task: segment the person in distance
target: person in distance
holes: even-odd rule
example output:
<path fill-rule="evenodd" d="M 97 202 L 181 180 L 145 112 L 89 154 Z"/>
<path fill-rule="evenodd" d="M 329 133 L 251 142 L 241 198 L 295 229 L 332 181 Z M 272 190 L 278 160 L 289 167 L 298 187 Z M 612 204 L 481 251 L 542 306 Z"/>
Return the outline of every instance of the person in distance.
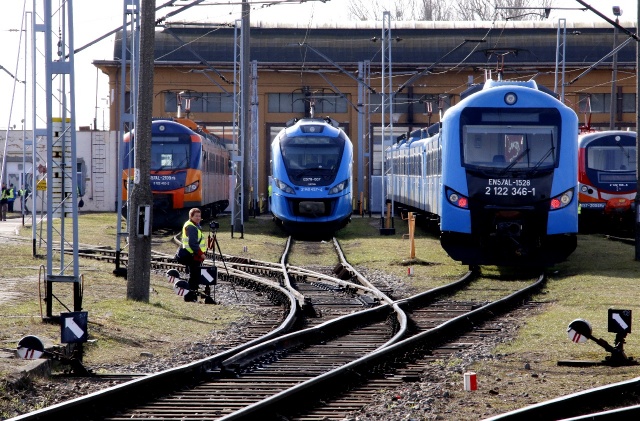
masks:
<path fill-rule="evenodd" d="M 183 225 L 182 234 L 182 247 L 189 255 L 183 261 L 189 272 L 189 287 L 190 291 L 184 296 L 184 301 L 197 301 L 197 294 L 200 278 L 200 265 L 205 259 L 205 252 L 207 248 L 207 241 L 202 232 L 200 224 L 202 218 L 200 209 L 196 208 L 192 208 L 189 212 L 189 220 Z"/>
<path fill-rule="evenodd" d="M 10 186 L 7 192 L 8 192 L 7 200 L 8 206 L 8 212 L 13 213 L 14 211 L 13 207 L 17 192 L 13 184 L 10 184 Z"/>
<path fill-rule="evenodd" d="M 0 218 L 2 221 L 6 221 L 6 219 L 8 208 L 8 203 L 9 191 L 6 185 L 6 184 L 3 183 L 0 198 Z"/>

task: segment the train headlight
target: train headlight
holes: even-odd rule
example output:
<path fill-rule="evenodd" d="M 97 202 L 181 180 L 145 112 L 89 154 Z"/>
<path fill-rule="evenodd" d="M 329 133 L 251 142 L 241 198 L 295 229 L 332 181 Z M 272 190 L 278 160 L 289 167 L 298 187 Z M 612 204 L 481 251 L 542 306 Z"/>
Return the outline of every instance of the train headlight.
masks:
<path fill-rule="evenodd" d="M 330 189 L 328 194 L 337 194 L 341 192 L 347 188 L 348 184 L 348 179 L 339 183 Z"/>
<path fill-rule="evenodd" d="M 197 190 L 199 186 L 199 181 L 195 181 L 195 182 L 187 186 L 185 186 L 184 191 L 186 193 L 191 193 Z"/>
<path fill-rule="evenodd" d="M 580 190 L 581 194 L 597 199 L 599 198 L 599 194 L 598 190 L 589 185 L 581 184 L 580 186 Z"/>
<path fill-rule="evenodd" d="M 278 179 L 274 179 L 277 188 L 278 188 L 286 193 L 291 194 L 295 194 L 295 192 L 293 188 L 287 184 L 283 182 Z"/>
<path fill-rule="evenodd" d="M 510 93 L 505 94 L 504 98 L 504 102 L 508 105 L 513 105 L 517 102 L 517 98 L 518 99 L 516 94 L 512 92 L 508 92 Z"/>
<path fill-rule="evenodd" d="M 573 189 L 570 189 L 551 199 L 550 206 L 550 210 L 555 210 L 563 208 L 567 206 L 571 203 L 573 196 Z"/>
<path fill-rule="evenodd" d="M 447 188 L 446 193 L 447 200 L 453 205 L 464 209 L 468 209 L 468 199 L 466 196 L 462 195 L 455 191 Z"/>

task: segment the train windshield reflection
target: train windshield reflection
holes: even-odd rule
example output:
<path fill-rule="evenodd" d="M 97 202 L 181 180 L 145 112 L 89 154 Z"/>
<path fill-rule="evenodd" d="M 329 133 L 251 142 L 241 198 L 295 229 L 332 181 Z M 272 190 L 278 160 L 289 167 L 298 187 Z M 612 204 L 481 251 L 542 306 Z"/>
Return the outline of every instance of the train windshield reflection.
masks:
<path fill-rule="evenodd" d="M 151 171 L 187 169 L 188 168 L 190 152 L 188 144 L 158 142 L 156 139 L 152 144 L 151 157 Z"/>
<path fill-rule="evenodd" d="M 587 165 L 589 169 L 604 171 L 635 171 L 636 165 L 636 146 L 625 146 L 618 144 L 617 145 L 601 146 L 592 146 L 587 149 Z"/>
<path fill-rule="evenodd" d="M 503 125 L 465 125 L 462 131 L 463 135 L 462 140 L 463 164 L 467 167 L 473 167 L 485 169 L 496 169 L 506 172 L 510 170 L 519 171 L 529 171 L 554 167 L 557 160 L 557 128 L 553 126 Z"/>
<path fill-rule="evenodd" d="M 341 160 L 345 141 L 339 137 L 335 138 L 320 136 L 302 136 L 298 137 L 291 137 L 281 140 L 281 152 L 287 172 L 298 176 L 317 172 L 324 173 L 335 173 Z"/>

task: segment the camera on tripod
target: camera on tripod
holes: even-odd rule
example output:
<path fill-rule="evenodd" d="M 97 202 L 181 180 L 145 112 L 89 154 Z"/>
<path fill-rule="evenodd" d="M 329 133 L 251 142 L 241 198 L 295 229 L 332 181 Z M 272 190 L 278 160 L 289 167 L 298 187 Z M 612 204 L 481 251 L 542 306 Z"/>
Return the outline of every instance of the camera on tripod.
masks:
<path fill-rule="evenodd" d="M 212 221 L 209 225 L 212 230 L 217 230 L 219 227 L 219 223 L 216 221 Z"/>

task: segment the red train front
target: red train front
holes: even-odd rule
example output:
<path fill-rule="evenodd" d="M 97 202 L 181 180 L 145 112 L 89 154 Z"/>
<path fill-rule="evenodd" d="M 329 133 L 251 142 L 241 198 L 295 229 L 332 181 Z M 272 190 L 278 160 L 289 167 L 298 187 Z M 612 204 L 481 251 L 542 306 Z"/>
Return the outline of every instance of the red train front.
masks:
<path fill-rule="evenodd" d="M 613 226 L 617 229 L 631 229 L 633 225 L 633 218 L 635 211 L 635 201 L 637 186 L 636 163 L 636 132 L 626 131 L 603 131 L 583 134 L 579 138 L 579 187 L 580 227 L 581 231 L 590 231 Z"/>

